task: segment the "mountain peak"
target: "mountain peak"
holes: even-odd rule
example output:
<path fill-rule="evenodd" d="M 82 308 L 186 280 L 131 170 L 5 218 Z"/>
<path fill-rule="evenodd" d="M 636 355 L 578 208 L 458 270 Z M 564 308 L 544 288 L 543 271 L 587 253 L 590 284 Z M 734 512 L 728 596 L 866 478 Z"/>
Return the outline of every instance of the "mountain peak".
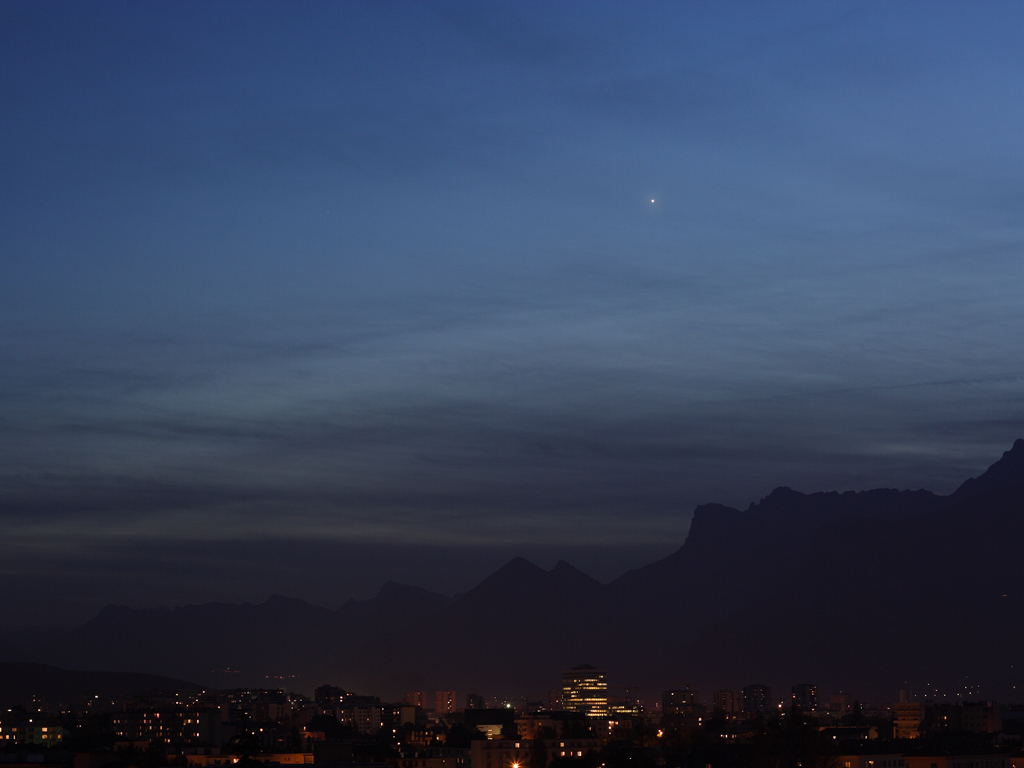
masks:
<path fill-rule="evenodd" d="M 389 595 L 406 594 L 413 592 L 425 591 L 420 588 L 394 581 L 387 581 L 382 585 L 378 591 L 377 596 L 381 597 Z"/>
<path fill-rule="evenodd" d="M 500 575 L 504 577 L 533 576 L 545 572 L 540 567 L 523 557 L 515 557 L 492 574 L 492 578 Z"/>
<path fill-rule="evenodd" d="M 563 560 L 559 560 L 553 568 L 548 573 L 559 582 L 569 584 L 584 585 L 590 587 L 599 587 L 603 586 L 598 580 L 576 567 Z"/>
<path fill-rule="evenodd" d="M 579 569 L 564 560 L 559 560 L 549 572 L 553 574 L 568 573 L 583 573 Z"/>
<path fill-rule="evenodd" d="M 976 478 L 967 479 L 952 495 L 951 500 L 956 504 L 973 504 L 982 500 L 985 507 L 1015 506 L 1024 492 L 1024 439 L 1016 439 L 1010 450 L 1003 453 L 1002 457 Z"/>
<path fill-rule="evenodd" d="M 802 499 L 805 495 L 787 486 L 778 486 L 758 502 L 751 502 L 748 508 L 748 512 L 757 509 L 764 511 L 769 511 L 780 508 L 792 503 L 796 499 Z"/>
<path fill-rule="evenodd" d="M 400 605 L 408 606 L 420 604 L 441 606 L 450 603 L 450 597 L 432 592 L 424 588 L 410 585 L 395 581 L 388 581 L 382 585 L 375 596 L 365 599 L 349 599 L 339 608 L 340 612 L 364 610 L 376 607 L 382 609 L 387 606 L 393 607 Z"/>
<path fill-rule="evenodd" d="M 522 596 L 550 591 L 554 580 L 562 581 L 574 569 L 566 563 L 560 570 L 557 566 L 549 572 L 522 557 L 516 557 L 487 577 L 460 598 L 459 603 L 464 606 L 473 604 L 479 601 L 500 601 L 520 599 Z"/>
<path fill-rule="evenodd" d="M 501 588 L 506 588 L 510 586 L 537 582 L 547 576 L 547 572 L 535 564 L 522 557 L 515 557 L 485 579 L 467 593 L 472 594 L 478 592 L 482 589 Z"/>

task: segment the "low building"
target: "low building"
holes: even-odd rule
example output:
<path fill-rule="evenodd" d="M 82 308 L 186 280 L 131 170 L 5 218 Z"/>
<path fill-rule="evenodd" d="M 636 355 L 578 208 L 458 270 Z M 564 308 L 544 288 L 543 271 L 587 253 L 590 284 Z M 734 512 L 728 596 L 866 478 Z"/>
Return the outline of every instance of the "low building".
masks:
<path fill-rule="evenodd" d="M 904 755 L 904 768 L 1011 768 L 1010 758 L 1003 754 L 947 755 L 929 755 L 925 754 L 913 755 Z"/>
<path fill-rule="evenodd" d="M 877 728 L 867 725 L 862 726 L 823 726 L 818 729 L 823 737 L 837 743 L 844 743 L 876 740 L 880 737 Z"/>
<path fill-rule="evenodd" d="M 833 765 L 837 768 L 904 768 L 904 757 L 902 753 L 887 753 L 885 754 L 873 754 L 839 755 L 834 759 Z"/>
<path fill-rule="evenodd" d="M 467 727 L 476 729 L 486 734 L 489 739 L 500 739 L 503 735 L 507 737 L 518 733 L 515 712 L 509 708 L 490 708 L 486 709 L 465 710 L 464 715 L 464 722 Z"/>
<path fill-rule="evenodd" d="M 297 765 L 312 765 L 314 761 L 314 752 L 291 752 L 289 753 L 272 753 L 251 755 L 252 759 L 264 764 L 292 766 Z M 200 768 L 212 768 L 216 766 L 229 766 L 238 762 L 239 758 L 233 755 L 187 754 L 185 757 L 189 766 Z"/>
<path fill-rule="evenodd" d="M 25 717 L 20 718 L 7 716 L 0 720 L 0 748 L 12 745 L 37 745 L 51 747 L 58 746 L 63 742 L 65 735 L 63 727 L 53 723 L 49 720 L 36 717 L 29 718 Z"/>
<path fill-rule="evenodd" d="M 507 740 L 474 740 L 471 745 L 470 756 L 471 768 L 545 768 L 558 758 L 581 758 L 590 753 L 600 751 L 601 739 L 591 738 L 579 739 Z"/>

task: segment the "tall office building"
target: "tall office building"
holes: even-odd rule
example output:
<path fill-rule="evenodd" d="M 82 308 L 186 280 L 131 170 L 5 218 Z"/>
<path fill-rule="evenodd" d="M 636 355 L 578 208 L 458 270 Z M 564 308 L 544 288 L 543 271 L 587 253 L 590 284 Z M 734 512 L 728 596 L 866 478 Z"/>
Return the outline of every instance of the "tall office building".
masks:
<path fill-rule="evenodd" d="M 606 717 L 608 712 L 608 703 L 607 684 L 604 671 L 589 665 L 581 665 L 563 672 L 563 686 L 562 705 L 565 710 L 582 713 L 590 717 Z"/>

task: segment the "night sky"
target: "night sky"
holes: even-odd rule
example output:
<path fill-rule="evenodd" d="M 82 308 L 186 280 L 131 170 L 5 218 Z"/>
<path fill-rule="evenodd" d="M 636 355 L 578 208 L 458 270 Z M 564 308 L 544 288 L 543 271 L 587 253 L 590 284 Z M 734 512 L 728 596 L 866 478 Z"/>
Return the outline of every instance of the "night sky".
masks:
<path fill-rule="evenodd" d="M 1024 431 L 1024 11 L 1020 3 L 509 3 L 7 2 L 0 16 L 0 625 L 85 621 L 103 604 L 168 605 L 209 600 L 260 601 L 276 591 L 334 607 L 393 578 L 450 593 L 465 589 L 517 553 L 548 567 L 562 557 L 604 580 L 675 550 L 684 540 L 694 505 L 713 501 L 745 507 L 781 484 L 808 491 L 898 487 L 947 493 L 997 459 Z"/>

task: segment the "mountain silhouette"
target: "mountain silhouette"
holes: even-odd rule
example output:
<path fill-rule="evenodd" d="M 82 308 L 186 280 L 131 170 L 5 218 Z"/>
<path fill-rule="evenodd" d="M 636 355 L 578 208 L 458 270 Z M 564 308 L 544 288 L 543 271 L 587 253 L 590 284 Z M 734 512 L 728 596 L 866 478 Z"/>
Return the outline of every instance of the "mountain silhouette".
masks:
<path fill-rule="evenodd" d="M 687 539 L 675 553 L 604 584 L 562 561 L 548 571 L 520 557 L 512 560 L 454 601 L 419 588 L 389 583 L 371 600 L 349 601 L 335 611 L 276 596 L 259 605 L 212 604 L 172 609 L 105 608 L 95 619 L 35 650 L 37 659 L 72 667 L 143 671 L 176 676 L 215 686 L 269 684 L 308 690 L 324 681 L 393 698 L 409 690 L 450 689 L 512 695 L 540 695 L 559 686 L 561 671 L 585 660 L 605 668 L 612 683 L 639 685 L 649 695 L 690 682 L 704 692 L 764 681 L 781 690 L 797 682 L 816 682 L 824 692 L 843 690 L 877 703 L 893 700 L 899 688 L 1006 699 L 1023 687 L 1024 564 L 1018 554 L 1024 531 L 1024 440 L 1020 440 L 983 474 L 966 481 L 950 496 L 888 489 L 807 494 L 781 487 L 744 510 L 709 503 L 696 508 Z"/>

